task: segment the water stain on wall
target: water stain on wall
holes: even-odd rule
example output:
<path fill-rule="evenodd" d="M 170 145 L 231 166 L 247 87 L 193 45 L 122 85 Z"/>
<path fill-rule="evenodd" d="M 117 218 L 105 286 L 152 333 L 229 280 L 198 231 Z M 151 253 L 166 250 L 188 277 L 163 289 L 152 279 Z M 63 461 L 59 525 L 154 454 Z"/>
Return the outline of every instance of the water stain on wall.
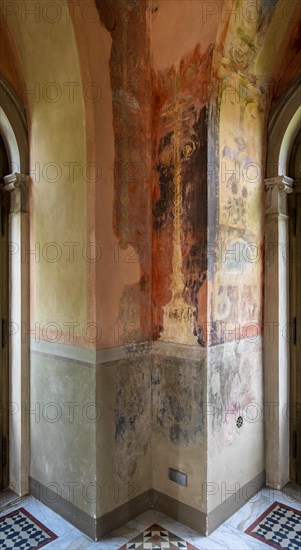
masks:
<path fill-rule="evenodd" d="M 147 454 L 150 449 L 151 437 L 151 394 L 150 363 L 149 359 L 139 360 L 131 358 L 123 365 L 118 365 L 115 384 L 116 390 L 115 413 L 115 457 L 118 475 L 120 479 L 125 481 L 133 477 L 138 468 L 140 459 Z"/>
<path fill-rule="evenodd" d="M 203 442 L 206 426 L 206 421 L 204 413 L 205 401 L 205 370 L 201 365 L 191 361 L 185 360 L 185 364 L 179 359 L 172 359 L 160 357 L 155 357 L 152 370 L 152 413 L 153 415 L 152 424 L 154 432 L 160 436 L 165 438 L 172 443 L 186 447 L 197 446 Z"/>
<path fill-rule="evenodd" d="M 231 444 L 237 432 L 236 422 L 238 417 L 241 416 L 251 422 L 251 414 L 257 408 L 257 414 L 260 403 L 259 395 L 255 397 L 254 390 L 254 382 L 258 374 L 254 365 L 255 361 L 254 356 L 250 359 L 249 357 L 238 354 L 229 355 L 228 357 L 223 357 L 221 351 L 221 358 L 216 357 L 215 361 L 210 370 L 209 391 L 208 405 L 209 403 L 208 416 L 211 433 L 215 434 L 220 442 L 221 447 L 225 444 Z"/>

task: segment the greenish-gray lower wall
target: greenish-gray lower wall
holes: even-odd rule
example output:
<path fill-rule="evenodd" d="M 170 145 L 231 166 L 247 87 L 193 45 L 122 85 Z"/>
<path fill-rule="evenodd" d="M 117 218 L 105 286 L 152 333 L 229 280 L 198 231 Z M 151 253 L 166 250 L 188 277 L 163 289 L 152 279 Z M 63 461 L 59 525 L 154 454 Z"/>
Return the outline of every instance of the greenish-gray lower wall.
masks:
<path fill-rule="evenodd" d="M 30 449 L 31 461 L 30 474 L 32 478 L 41 483 L 44 487 L 48 488 L 61 497 L 91 516 L 95 516 L 96 510 L 95 498 L 96 484 L 96 429 L 101 420 L 97 407 L 95 396 L 95 388 L 96 380 L 95 367 L 87 364 L 49 354 L 35 352 L 31 354 L 30 415 Z"/>
<path fill-rule="evenodd" d="M 107 350 L 97 353 L 72 346 L 34 342 L 31 351 L 31 403 L 30 407 L 31 451 L 31 489 L 35 495 L 95 539 L 97 533 L 103 534 L 118 522 L 111 512 L 123 509 L 119 516 L 127 519 L 149 507 L 148 491 L 151 487 L 151 359 L 148 346 L 128 347 L 121 350 Z M 97 526 L 96 518 L 104 518 L 102 522 Z"/>
<path fill-rule="evenodd" d="M 31 355 L 31 487 L 39 498 L 93 538 L 97 539 L 150 507 L 154 507 L 206 534 L 242 505 L 262 483 L 264 478 L 263 415 L 253 422 L 249 416 L 262 406 L 262 355 L 261 342 L 254 344 L 244 342 L 226 344 L 209 349 L 158 342 L 150 347 L 146 344 L 96 352 L 70 346 L 34 344 Z M 179 485 L 169 479 L 169 467 L 187 474 L 187 487 Z M 242 427 L 237 429 L 236 422 L 241 412 L 244 419 Z M 239 501 L 232 496 L 238 492 Z"/>
<path fill-rule="evenodd" d="M 102 420 L 97 427 L 96 451 L 97 463 L 97 477 L 102 493 L 102 497 L 97 506 L 97 517 L 102 516 L 145 493 L 151 488 L 151 454 L 152 450 L 151 423 L 151 355 L 133 351 L 129 349 L 128 356 L 122 359 L 98 365 L 96 373 L 96 396 L 102 412 Z"/>
<path fill-rule="evenodd" d="M 252 480 L 260 476 L 265 469 L 264 440 L 264 419 L 266 411 L 266 405 L 263 400 L 263 378 L 262 341 L 260 337 L 252 339 L 225 343 L 209 349 L 208 356 L 208 400 L 209 404 L 208 415 L 208 470 L 207 475 L 208 491 L 208 514 L 223 504 Z M 250 498 L 252 490 L 250 486 L 244 493 L 244 498 L 240 499 L 241 505 Z"/>
<path fill-rule="evenodd" d="M 159 342 L 154 345 L 152 367 L 152 440 L 153 444 L 152 467 L 152 486 L 157 492 L 199 511 L 206 512 L 206 500 L 203 489 L 206 481 L 207 455 L 207 420 L 206 416 L 207 372 L 206 360 L 207 352 L 205 348 Z M 180 485 L 169 479 L 169 468 L 177 470 L 187 475 L 187 486 Z"/>

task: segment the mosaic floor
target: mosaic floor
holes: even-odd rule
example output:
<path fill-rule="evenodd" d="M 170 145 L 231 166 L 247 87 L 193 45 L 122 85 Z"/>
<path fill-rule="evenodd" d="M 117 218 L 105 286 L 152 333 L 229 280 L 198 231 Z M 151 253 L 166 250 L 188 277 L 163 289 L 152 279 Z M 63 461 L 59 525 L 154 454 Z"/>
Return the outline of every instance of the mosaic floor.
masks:
<path fill-rule="evenodd" d="M 184 550 L 198 550 L 194 546 L 160 526 L 156 524 L 154 524 L 140 534 L 131 541 L 122 546 L 120 550 Z"/>
<path fill-rule="evenodd" d="M 26 550 L 37 550 L 45 546 L 58 537 L 44 525 L 40 522 L 22 507 L 0 517 L 0 530 L 1 550 L 17 549 Z"/>
<path fill-rule="evenodd" d="M 35 525 L 40 524 L 53 533 L 57 538 L 46 543 L 43 547 L 49 550 L 127 550 L 162 549 L 187 548 L 187 550 L 267 550 L 271 548 L 296 550 L 301 548 L 300 537 L 301 487 L 290 485 L 282 492 L 266 488 L 263 489 L 249 501 L 235 514 L 217 529 L 207 538 L 165 515 L 153 510 L 149 510 L 112 533 L 100 542 L 95 543 L 81 532 L 33 497 L 26 497 L 20 502 L 13 504 L 0 512 L 0 524 L 2 518 L 22 507 L 33 518 Z M 0 533 L 0 550 L 10 548 L 20 548 L 20 550 L 34 550 L 42 546 L 4 546 L 3 537 Z M 144 537 L 147 531 L 149 538 Z M 287 533 L 287 526 L 291 527 Z"/>
<path fill-rule="evenodd" d="M 287 548 L 296 550 L 301 548 L 301 512 L 287 505 L 275 502 L 248 528 L 245 532 L 272 547 L 279 549 L 287 549 Z"/>

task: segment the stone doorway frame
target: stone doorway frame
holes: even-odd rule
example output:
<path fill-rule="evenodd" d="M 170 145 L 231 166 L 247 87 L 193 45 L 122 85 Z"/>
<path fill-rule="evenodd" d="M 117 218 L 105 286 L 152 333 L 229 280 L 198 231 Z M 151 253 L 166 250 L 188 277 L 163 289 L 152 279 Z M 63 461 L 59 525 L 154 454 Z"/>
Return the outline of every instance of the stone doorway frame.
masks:
<path fill-rule="evenodd" d="M 290 457 L 290 436 L 289 413 L 290 392 L 289 323 L 289 266 L 288 247 L 289 243 L 288 224 L 287 195 L 293 192 L 293 181 L 289 176 L 289 160 L 293 144 L 301 125 L 301 76 L 299 76 L 282 96 L 271 113 L 268 128 L 268 142 L 267 165 L 265 184 L 266 197 L 265 214 L 265 262 L 264 299 L 264 353 L 266 448 L 266 484 L 280 490 L 290 479 L 289 467 Z"/>
<path fill-rule="evenodd" d="M 4 177 L 5 188 L 10 194 L 9 233 L 9 367 L 9 410 L 10 414 L 9 427 L 9 488 L 22 497 L 29 492 L 30 445 L 29 432 L 30 380 L 29 375 L 29 339 L 27 335 L 29 328 L 29 295 L 29 269 L 28 254 L 24 254 L 24 250 L 29 251 L 28 184 L 29 176 L 29 151 L 27 126 L 25 109 L 14 91 L 4 78 L 0 74 L 0 130 L 7 152 L 10 169 L 10 174 Z"/>

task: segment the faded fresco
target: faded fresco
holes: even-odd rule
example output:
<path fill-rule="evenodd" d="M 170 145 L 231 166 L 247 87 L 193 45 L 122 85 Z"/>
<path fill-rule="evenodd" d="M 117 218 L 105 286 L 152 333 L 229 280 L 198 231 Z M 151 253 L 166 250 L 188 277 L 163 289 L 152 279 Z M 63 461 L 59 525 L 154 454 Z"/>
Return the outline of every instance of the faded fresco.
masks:
<path fill-rule="evenodd" d="M 224 341 L 235 340 L 261 334 L 261 279 L 263 254 L 261 224 L 262 212 L 262 147 L 258 140 L 261 133 L 263 115 L 259 106 L 255 102 L 246 106 L 233 90 L 233 100 L 227 98 L 228 90 L 221 94 L 219 152 L 219 203 L 218 207 L 219 229 L 216 245 L 216 262 L 214 279 L 213 312 L 216 333 L 212 335 L 213 341 Z"/>
<path fill-rule="evenodd" d="M 119 365 L 116 372 L 115 385 L 116 383 L 116 398 L 114 406 L 115 411 L 115 442 L 116 456 L 114 460 L 118 478 L 125 482 L 135 476 L 136 471 L 144 457 L 149 453 L 151 441 L 150 438 L 151 428 L 150 424 L 151 412 L 151 401 L 150 397 L 151 389 L 151 381 L 149 363 L 145 361 L 143 363 L 137 359 L 129 361 L 123 365 Z"/>
<path fill-rule="evenodd" d="M 206 424 L 204 404 L 206 400 L 205 393 L 205 368 L 198 362 L 186 360 L 185 365 L 181 359 L 161 357 L 156 357 L 153 362 L 152 375 L 152 428 L 156 435 L 171 443 L 187 447 L 196 447 L 204 443 L 205 430 Z"/>
<path fill-rule="evenodd" d="M 113 5 L 108 0 L 97 3 L 102 22 L 111 33 L 112 43 L 110 64 L 114 120 L 115 156 L 114 176 L 115 184 L 114 228 L 122 247 L 133 246 L 141 271 L 140 284 L 125 285 L 119 307 L 119 321 L 132 327 L 125 335 L 124 343 L 146 340 L 150 337 L 150 315 L 152 315 L 152 337 L 167 342 L 204 346 L 261 334 L 262 298 L 261 280 L 262 268 L 262 230 L 261 223 L 263 151 L 262 135 L 266 119 L 266 105 L 273 87 L 254 72 L 254 67 L 276 3 L 259 2 L 254 13 L 247 12 L 243 2 L 233 2 L 239 17 L 230 16 L 220 27 L 220 42 L 213 53 L 213 44 L 203 53 L 198 45 L 176 64 L 151 74 L 150 6 L 140 0 L 133 1 L 119 0 Z M 208 198 L 208 180 L 214 179 L 215 189 Z M 208 233 L 208 210 L 216 228 Z M 149 192 L 152 179 L 152 206 Z"/>
<path fill-rule="evenodd" d="M 215 228 L 210 227 L 208 266 L 209 339 L 210 347 L 208 362 L 208 399 L 211 409 L 208 418 L 208 477 L 215 480 L 220 486 L 225 478 L 231 487 L 236 483 L 243 485 L 262 473 L 264 469 L 263 380 L 262 344 L 263 318 L 263 270 L 264 204 L 265 152 L 267 118 L 274 85 L 270 75 L 260 74 L 255 70 L 256 62 L 275 8 L 272 3 L 256 2 L 252 13 L 248 12 L 247 2 L 233 2 L 233 12 L 220 34 L 221 40 L 215 51 L 213 72 L 217 75 L 219 86 L 218 93 L 211 103 L 211 116 L 209 160 L 211 171 L 209 182 L 209 217 Z M 220 505 L 220 494 L 208 498 L 208 511 Z M 253 461 L 247 460 L 252 453 Z"/>
<path fill-rule="evenodd" d="M 3 74 L 16 90 L 27 89 L 31 172 L 35 173 L 36 163 L 76 161 L 83 167 L 91 157 L 106 171 L 96 191 L 81 179 L 71 187 L 67 179 L 52 185 L 39 185 L 35 179 L 29 184 L 32 244 L 64 239 L 73 242 L 96 238 L 104 249 L 109 241 L 110 266 L 104 257 L 99 265 L 54 263 L 34 264 L 30 277 L 33 320 L 85 322 L 91 317 L 100 320 L 107 339 L 90 342 L 88 351 L 82 338 L 68 343 L 73 346 L 31 345 L 31 411 L 38 404 L 61 403 L 95 404 L 100 414 L 96 421 L 82 416 L 72 423 L 65 417 L 56 422 L 31 422 L 31 472 L 31 476 L 44 485 L 82 479 L 88 487 L 98 482 L 103 492 L 97 502 L 85 500 L 81 493 L 73 502 L 65 486 L 63 497 L 70 500 L 72 521 L 77 517 L 74 507 L 78 507 L 92 528 L 111 529 L 111 519 L 124 523 L 125 515 L 144 508 L 143 494 L 150 489 L 175 500 L 170 508 L 178 520 L 195 522 L 192 528 L 200 528 L 198 511 L 203 510 L 204 534 L 215 509 L 217 522 L 233 505 L 237 483 L 241 489 L 258 478 L 264 480 L 265 459 L 262 336 L 263 284 L 264 187 L 268 117 L 272 104 L 300 72 L 300 14 L 291 24 L 281 16 L 293 2 L 285 0 L 237 0 L 205 2 L 201 0 L 101 0 L 64 3 L 63 21 L 38 21 L 28 10 L 32 2 L 23 1 L 17 17 L 9 15 L 11 36 L 4 30 L 4 53 L 9 52 Z M 91 83 L 96 74 L 104 93 L 97 107 L 85 108 L 84 97 L 61 104 L 35 100 L 34 85 L 45 82 Z M 76 34 L 72 10 L 96 6 L 95 27 L 80 18 Z M 188 487 L 181 487 L 167 477 L 170 466 L 188 475 Z M 124 332 L 113 340 L 108 311 Z M 202 7 L 213 7 L 212 20 Z M 221 494 L 222 483 L 226 483 L 226 495 Z M 182 516 L 183 503 L 190 507 Z M 129 502 L 137 496 L 135 508 Z"/>
<path fill-rule="evenodd" d="M 154 336 L 168 342 L 205 345 L 203 321 L 205 311 L 199 307 L 201 290 L 206 280 L 207 185 L 207 134 L 208 130 L 207 99 L 211 60 L 211 48 L 202 56 L 198 46 L 192 53 L 183 58 L 178 68 L 172 67 L 164 72 L 154 75 L 153 101 L 154 105 L 153 130 L 154 183 L 153 196 L 153 324 Z"/>
<path fill-rule="evenodd" d="M 271 16 L 272 5 L 268 6 L 263 3 L 252 16 L 243 17 L 245 5 L 241 2 L 234 5 L 241 7 L 239 25 L 234 17 L 230 18 L 228 33 L 218 57 L 219 89 L 218 99 L 214 106 L 215 118 L 213 129 L 215 155 L 213 162 L 215 173 L 216 194 L 219 199 L 215 207 L 216 231 L 214 241 L 210 245 L 214 252 L 211 256 L 210 283 L 211 297 L 210 342 L 213 344 L 244 339 L 259 340 L 262 333 L 262 277 L 263 255 L 263 196 L 265 169 L 264 131 L 267 120 L 267 109 L 273 90 L 273 84 L 267 79 L 255 74 L 254 67 L 258 53 Z"/>

